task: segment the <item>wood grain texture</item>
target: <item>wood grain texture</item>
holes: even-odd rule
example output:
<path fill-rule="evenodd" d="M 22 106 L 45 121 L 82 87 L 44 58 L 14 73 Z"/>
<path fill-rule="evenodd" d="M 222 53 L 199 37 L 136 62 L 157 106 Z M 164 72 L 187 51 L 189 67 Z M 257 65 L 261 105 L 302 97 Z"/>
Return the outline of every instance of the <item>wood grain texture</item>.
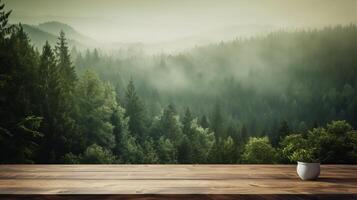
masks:
<path fill-rule="evenodd" d="M 99 194 L 101 199 L 201 199 L 320 199 L 357 199 L 357 165 L 322 165 L 320 178 L 316 181 L 302 181 L 296 176 L 296 165 L 0 165 L 0 199 L 7 199 L 62 199 L 90 199 L 97 198 Z"/>
<path fill-rule="evenodd" d="M 357 199 L 357 195 L 349 195 L 343 194 L 339 195 L 325 194 L 308 195 L 304 194 L 275 194 L 277 195 L 265 194 L 261 195 L 255 194 L 231 194 L 227 195 L 221 194 L 206 194 L 208 195 L 200 194 L 132 194 L 130 195 L 121 194 L 117 195 L 0 195 L 0 199 L 13 200 L 37 200 L 41 199 L 48 200 L 65 200 L 69 199 L 82 200 L 98 200 L 96 199 L 105 200 L 156 200 L 160 199 L 171 200 L 188 200 L 186 199 L 195 200 L 255 200 L 353 200 Z"/>

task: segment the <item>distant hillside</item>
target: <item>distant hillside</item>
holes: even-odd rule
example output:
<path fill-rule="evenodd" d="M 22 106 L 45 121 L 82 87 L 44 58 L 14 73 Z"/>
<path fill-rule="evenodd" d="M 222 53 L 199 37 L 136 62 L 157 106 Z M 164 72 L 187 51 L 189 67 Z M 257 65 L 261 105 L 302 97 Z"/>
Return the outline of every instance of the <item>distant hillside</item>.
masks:
<path fill-rule="evenodd" d="M 136 48 L 140 47 L 147 53 L 159 53 L 163 52 L 172 53 L 176 53 L 180 52 L 199 46 L 205 46 L 214 43 L 218 43 L 222 41 L 230 41 L 234 40 L 238 38 L 247 38 L 261 35 L 265 35 L 279 28 L 271 25 L 236 25 L 234 26 L 224 27 L 211 30 L 207 30 L 196 35 L 191 35 L 176 39 L 172 40 L 165 41 L 152 43 L 137 43 L 139 44 L 130 43 L 126 44 L 122 43 L 112 43 L 112 48 L 119 48 L 117 47 L 126 48 Z"/>
<path fill-rule="evenodd" d="M 59 22 L 53 21 L 51 22 L 47 22 L 39 24 L 37 27 L 42 30 L 52 34 L 54 35 L 58 35 L 61 30 L 65 32 L 67 37 L 73 40 L 75 40 L 83 44 L 89 44 L 94 43 L 96 42 L 92 39 L 82 34 L 77 31 L 72 27 L 66 24 Z"/>
<path fill-rule="evenodd" d="M 56 43 L 57 39 L 58 38 L 54 35 L 41 30 L 35 26 L 28 25 L 26 24 L 22 24 L 23 28 L 28 34 L 31 40 L 32 44 L 36 45 L 34 46 L 40 48 L 45 44 L 46 40 L 47 41 L 52 45 L 53 45 Z"/>
<path fill-rule="evenodd" d="M 30 25 L 24 24 L 22 25 L 24 29 L 28 34 L 31 40 L 32 44 L 34 44 L 37 48 L 41 49 L 47 40 L 53 47 L 55 45 L 60 31 L 63 30 L 65 33 L 68 40 L 68 44 L 71 46 L 75 46 L 80 49 L 96 46 L 96 42 L 89 38 L 79 33 L 73 28 L 69 25 L 58 22 L 47 22 L 37 25 Z"/>

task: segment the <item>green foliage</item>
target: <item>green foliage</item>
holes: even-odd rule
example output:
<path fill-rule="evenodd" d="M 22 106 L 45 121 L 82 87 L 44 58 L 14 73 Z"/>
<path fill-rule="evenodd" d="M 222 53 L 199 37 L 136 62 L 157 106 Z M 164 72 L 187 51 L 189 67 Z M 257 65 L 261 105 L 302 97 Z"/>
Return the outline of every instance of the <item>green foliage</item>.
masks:
<path fill-rule="evenodd" d="M 174 106 L 175 105 L 170 104 L 164 111 L 160 121 L 161 126 L 160 135 L 163 135 L 169 139 L 173 142 L 174 142 L 173 145 L 177 146 L 180 144 L 182 136 L 182 125 L 180 121 L 179 116 Z"/>
<path fill-rule="evenodd" d="M 211 127 L 210 127 L 213 132 L 214 132 L 216 137 L 222 136 L 223 138 L 223 128 L 224 130 L 223 117 L 221 111 L 220 105 L 217 103 L 214 108 L 212 115 Z"/>
<path fill-rule="evenodd" d="M 163 136 L 162 135 L 159 139 L 158 144 L 158 155 L 160 159 L 161 162 L 166 164 L 171 163 L 177 163 L 177 153 L 173 144 L 170 140 L 171 139 L 166 138 Z"/>
<path fill-rule="evenodd" d="M 63 89 L 61 76 L 59 68 L 57 66 L 56 57 L 47 41 L 43 48 L 39 66 L 39 86 L 38 90 L 39 94 L 39 112 L 44 119 L 40 130 L 45 133 L 42 141 L 41 139 L 41 145 L 40 154 L 38 155 L 38 159 L 43 162 L 47 161 L 51 162 L 55 162 L 67 152 L 63 152 L 64 144 L 63 137 L 71 130 L 70 127 L 73 126 L 73 119 L 69 116 L 68 109 L 69 105 L 66 100 L 68 99 L 65 95 Z"/>
<path fill-rule="evenodd" d="M 12 11 L 5 11 L 4 9 L 5 5 L 3 3 L 2 5 L 0 0 L 0 37 L 2 39 L 7 36 L 11 34 L 14 30 L 16 27 L 13 25 L 11 25 L 8 23 L 9 17 Z"/>
<path fill-rule="evenodd" d="M 268 138 L 266 137 L 260 137 L 262 138 L 255 137 L 251 137 L 248 142 L 245 146 L 243 155 L 242 156 L 245 163 L 257 164 L 258 163 L 267 164 L 272 163 L 276 163 L 277 159 L 277 155 L 276 150 L 272 147 Z"/>
<path fill-rule="evenodd" d="M 81 156 L 77 156 L 70 152 L 70 153 L 65 154 L 62 159 L 63 163 L 68 164 L 80 164 L 82 159 Z"/>
<path fill-rule="evenodd" d="M 187 164 L 193 163 L 193 157 L 194 157 L 193 153 L 193 149 L 192 142 L 187 135 L 183 135 L 182 141 L 179 147 L 178 148 L 178 163 Z"/>
<path fill-rule="evenodd" d="M 295 151 L 294 151 L 292 155 L 289 156 L 289 159 L 292 161 L 304 162 L 309 163 L 313 163 L 320 162 L 316 159 L 314 151 L 311 149 L 299 149 Z"/>
<path fill-rule="evenodd" d="M 86 141 L 85 142 L 86 146 L 96 143 L 101 146 L 104 146 L 110 149 L 115 146 L 115 139 L 113 133 L 113 126 L 110 122 L 114 110 L 117 106 L 115 95 L 113 88 L 109 85 L 102 83 L 97 75 L 93 72 L 87 71 L 81 78 L 78 83 L 76 89 L 76 98 L 78 105 L 79 121 L 81 131 L 85 137 Z"/>
<path fill-rule="evenodd" d="M 282 157 L 290 160 L 290 162 L 306 162 L 310 163 L 315 162 L 319 162 L 319 158 L 316 151 L 316 147 L 310 140 L 303 138 L 305 137 L 301 134 L 294 134 L 286 136 L 281 142 L 280 145 L 282 147 L 281 151 L 282 153 Z"/>
<path fill-rule="evenodd" d="M 42 137 L 43 135 L 43 134 L 37 131 L 36 131 L 40 126 L 43 119 L 42 117 L 30 116 L 28 116 L 17 124 L 18 128 L 25 132 L 29 133 L 30 134 L 34 137 Z"/>
<path fill-rule="evenodd" d="M 16 162 L 31 163 L 35 161 L 35 152 L 38 147 L 38 140 L 42 135 L 39 130 L 39 126 L 42 119 L 36 111 L 37 93 L 37 82 L 38 74 L 36 73 L 38 69 L 38 54 L 35 52 L 21 26 L 8 25 L 8 18 L 11 12 L 4 11 L 3 3 L 0 7 L 0 163 L 18 163 Z"/>
<path fill-rule="evenodd" d="M 93 144 L 87 148 L 84 153 L 81 159 L 81 163 L 92 164 L 110 164 L 115 163 L 116 157 L 108 150 L 96 144 Z"/>
<path fill-rule="evenodd" d="M 126 163 L 143 163 L 144 157 L 144 155 L 141 147 L 138 143 L 135 137 L 131 136 L 131 135 L 127 133 L 122 135 L 120 144 L 119 144 L 122 150 L 121 151 L 120 158 L 121 162 Z"/>
<path fill-rule="evenodd" d="M 210 125 L 208 119 L 206 115 L 204 115 L 201 117 L 200 124 L 203 128 L 209 128 Z"/>
<path fill-rule="evenodd" d="M 223 142 L 222 149 L 223 149 L 222 153 L 223 152 L 221 156 L 224 163 L 230 163 L 228 164 L 236 163 L 237 161 L 237 146 L 234 141 L 232 137 L 230 136 L 228 136 Z"/>
<path fill-rule="evenodd" d="M 356 148 L 357 144 L 356 142 L 357 132 L 345 121 L 335 121 L 328 123 L 326 128 L 321 127 L 312 129 L 307 135 L 305 139 L 302 134 L 291 135 L 287 136 L 281 143 L 283 157 L 289 158 L 291 161 L 314 162 L 320 161 L 324 163 L 346 163 L 344 162 L 352 163 L 356 163 Z"/>
<path fill-rule="evenodd" d="M 282 153 L 282 157 L 290 160 L 290 162 L 306 162 L 310 163 L 315 162 L 319 162 L 320 157 L 317 150 L 317 146 L 318 141 L 314 140 L 311 139 L 313 138 L 306 138 L 301 134 L 294 134 L 286 136 L 281 142 L 280 145 L 282 147 L 281 151 Z M 318 129 L 313 129 L 316 130 Z"/>
<path fill-rule="evenodd" d="M 307 148 L 309 143 L 308 142 L 301 134 L 292 134 L 287 136 L 281 141 L 280 146 L 282 147 L 281 151 L 282 155 L 283 158 L 287 158 L 292 162 L 301 161 L 299 160 L 295 160 L 290 157 L 297 151 Z"/>
<path fill-rule="evenodd" d="M 151 138 L 145 141 L 144 140 L 143 149 L 144 154 L 143 157 L 143 163 L 149 164 L 153 164 L 160 163 L 160 162 L 159 158 L 157 154 L 157 150 L 154 148 L 155 144 L 153 140 Z"/>
<path fill-rule="evenodd" d="M 189 108 L 186 108 L 184 116 L 182 122 L 183 126 L 182 131 L 185 135 L 191 135 L 191 123 L 193 119 L 191 112 Z"/>
<path fill-rule="evenodd" d="M 345 121 L 332 121 L 331 123 L 327 124 L 326 128 L 328 133 L 330 133 L 336 136 L 343 136 L 348 132 L 352 131 L 353 130 L 352 126 Z"/>
<path fill-rule="evenodd" d="M 12 26 L 8 22 L 11 11 L 4 11 L 4 5 L 0 5 L 0 163 L 210 163 L 278 163 L 277 147 L 284 162 L 297 160 L 310 162 L 318 160 L 324 163 L 357 163 L 357 132 L 351 126 L 357 127 L 356 70 L 357 57 L 350 54 L 357 51 L 356 40 L 357 27 L 353 25 L 328 28 L 317 31 L 275 32 L 263 37 L 235 41 L 197 48 L 176 55 L 144 56 L 131 55 L 105 56 L 99 49 L 88 50 L 84 53 L 75 49 L 70 52 L 64 32 L 60 34 L 54 50 L 47 41 L 40 52 L 34 49 L 22 26 Z M 213 111 L 208 114 L 210 105 L 214 105 Z M 331 121 L 325 128 L 318 126 Z M 271 138 L 272 145 L 268 137 L 253 137 L 267 135 Z M 71 61 L 71 55 L 75 57 L 75 64 Z M 296 130 L 304 134 L 293 134 Z M 135 81 L 129 78 L 135 74 Z M 333 121 L 337 119 L 344 119 L 347 121 Z"/>
<path fill-rule="evenodd" d="M 145 140 L 145 135 L 144 133 L 146 128 L 145 123 L 145 113 L 144 108 L 136 92 L 136 91 L 133 79 L 131 79 L 127 87 L 125 95 L 126 99 L 125 103 L 126 115 L 130 119 L 129 122 L 129 130 L 133 135 L 135 137 L 141 142 Z"/>
<path fill-rule="evenodd" d="M 314 129 L 308 133 L 308 138 L 317 148 L 318 154 L 320 158 L 321 162 L 328 163 L 346 163 L 344 162 L 353 163 L 357 162 L 355 155 L 356 155 L 356 141 L 354 138 L 356 137 L 356 133 L 349 124 L 345 121 L 334 121 L 328 124 L 327 124 L 326 128 L 318 128 Z"/>
<path fill-rule="evenodd" d="M 76 108 L 76 100 L 73 93 L 76 88 L 76 75 L 69 56 L 66 40 L 64 33 L 61 33 L 54 53 L 48 42 L 44 45 L 40 61 L 38 73 L 39 75 L 38 83 L 39 99 L 39 112 L 44 118 L 44 120 L 40 130 L 44 132 L 44 137 L 41 141 L 41 147 L 37 159 L 41 162 L 47 162 L 54 163 L 61 162 L 62 157 L 69 152 L 73 152 L 77 154 L 83 151 L 85 147 L 82 141 L 83 141 L 79 127 L 76 121 L 80 121 L 80 114 Z"/>
<path fill-rule="evenodd" d="M 69 88 L 66 88 L 68 92 L 71 92 L 71 88 L 72 88 L 76 80 L 76 75 L 74 67 L 72 65 L 71 58 L 70 56 L 66 38 L 65 37 L 65 33 L 61 30 L 55 50 L 57 58 L 58 66 L 59 67 L 62 74 L 64 87 L 65 86 Z"/>
<path fill-rule="evenodd" d="M 115 143 L 116 145 L 114 149 L 115 154 L 118 155 L 120 162 L 125 163 L 156 163 L 156 155 L 153 146 L 152 141 L 150 140 L 145 141 L 144 146 L 144 150 L 147 155 L 145 156 L 142 148 L 135 137 L 130 133 L 129 128 L 129 117 L 125 117 L 125 109 L 119 106 L 118 106 L 114 112 L 112 118 L 112 123 L 114 126 L 113 132 L 115 137 Z"/>
<path fill-rule="evenodd" d="M 283 120 L 285 121 L 282 121 L 277 133 L 277 135 L 275 135 L 273 141 L 272 140 L 273 146 L 277 146 L 282 139 L 290 133 L 290 131 L 287 121 Z"/>
<path fill-rule="evenodd" d="M 190 143 L 189 147 L 190 146 L 192 154 L 191 162 L 194 163 L 204 163 L 208 162 L 208 159 L 209 153 L 212 149 L 214 142 L 215 138 L 214 137 L 214 133 L 209 130 L 210 129 L 205 129 L 199 125 L 198 126 L 197 119 L 193 119 L 191 122 L 191 127 L 190 127 L 192 134 L 188 136 Z"/>

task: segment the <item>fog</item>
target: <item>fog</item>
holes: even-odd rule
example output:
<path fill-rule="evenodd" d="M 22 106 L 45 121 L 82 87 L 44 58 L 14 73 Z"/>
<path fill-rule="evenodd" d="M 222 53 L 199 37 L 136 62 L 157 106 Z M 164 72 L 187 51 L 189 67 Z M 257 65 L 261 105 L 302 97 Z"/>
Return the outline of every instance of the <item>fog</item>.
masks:
<path fill-rule="evenodd" d="M 185 0 L 177 1 L 155 0 L 105 0 L 101 1 L 91 0 L 64 0 L 60 1 L 52 0 L 4 0 L 8 7 L 13 9 L 12 22 L 20 22 L 30 24 L 36 24 L 49 21 L 59 21 L 71 25 L 80 32 L 98 41 L 109 43 L 142 43 L 154 45 L 160 43 L 163 49 L 172 42 L 181 43 L 186 40 L 191 44 L 214 42 L 264 32 L 268 32 L 274 29 L 292 29 L 304 27 L 319 27 L 327 25 L 357 23 L 357 1 L 351 0 L 336 1 L 332 0 L 301 0 L 297 1 L 275 0 L 268 0 L 264 1 L 254 0 L 250 1 L 236 0 L 207 1 L 199 0 L 193 1 Z"/>
<path fill-rule="evenodd" d="M 0 102 L 0 142 L 0 163 L 146 163 L 251 163 L 246 157 L 251 141 L 261 138 L 271 148 L 274 155 L 267 156 L 267 161 L 253 161 L 253 163 L 286 163 L 286 158 L 272 158 L 282 155 L 280 147 L 288 136 L 297 133 L 307 140 L 321 138 L 322 143 L 315 147 L 320 151 L 321 144 L 335 148 L 336 156 L 331 158 L 331 148 L 324 150 L 328 158 L 327 163 L 357 163 L 357 134 L 350 125 L 357 127 L 357 0 L 259 0 L 182 1 L 160 0 L 79 0 L 5 0 L 6 9 L 1 5 L 0 56 Z M 9 19 L 11 24 L 7 24 L 7 9 L 14 10 Z M 346 152 L 347 157 L 340 159 L 339 152 Z M 336 132 L 326 139 L 331 130 Z M 346 141 L 344 145 L 334 141 Z M 19 22 L 23 26 L 12 26 Z"/>

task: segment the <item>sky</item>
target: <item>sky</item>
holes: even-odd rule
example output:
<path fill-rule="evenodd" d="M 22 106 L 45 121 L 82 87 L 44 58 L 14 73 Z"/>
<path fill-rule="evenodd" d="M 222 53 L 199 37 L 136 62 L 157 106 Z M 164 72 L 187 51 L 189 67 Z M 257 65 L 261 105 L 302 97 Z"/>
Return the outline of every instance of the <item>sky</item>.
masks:
<path fill-rule="evenodd" d="M 99 41 L 114 42 L 164 42 L 192 36 L 198 36 L 221 30 L 223 31 L 233 27 L 252 25 L 257 26 L 271 26 L 281 28 L 318 27 L 339 24 L 357 23 L 357 0 L 217 0 L 213 1 L 207 0 L 94 0 L 3 0 L 6 4 L 6 8 L 14 10 L 10 21 L 31 24 L 36 24 L 48 21 L 59 21 L 70 25 L 80 32 Z"/>

